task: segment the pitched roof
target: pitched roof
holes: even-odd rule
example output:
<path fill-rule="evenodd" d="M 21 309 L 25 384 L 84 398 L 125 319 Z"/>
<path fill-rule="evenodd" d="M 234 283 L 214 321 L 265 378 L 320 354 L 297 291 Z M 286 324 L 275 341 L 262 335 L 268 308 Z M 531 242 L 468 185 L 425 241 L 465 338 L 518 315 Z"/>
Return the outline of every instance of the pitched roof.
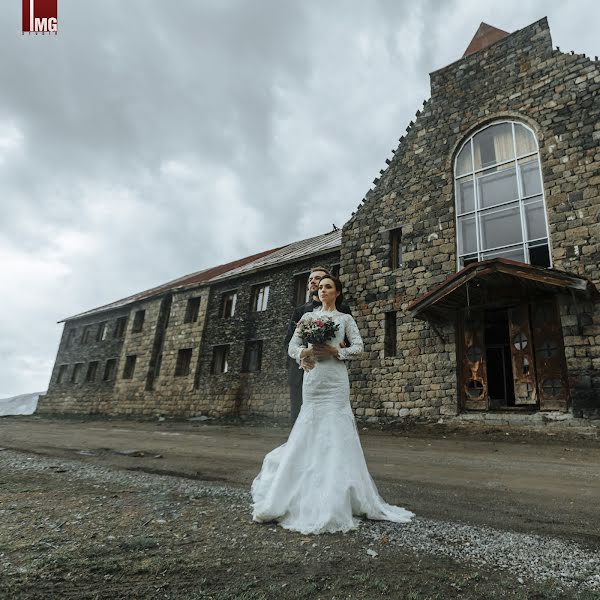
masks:
<path fill-rule="evenodd" d="M 271 267 L 309 258 L 312 256 L 318 256 L 341 247 L 341 241 L 342 229 L 336 229 L 334 231 L 287 245 L 269 254 L 212 278 L 210 282 L 214 282 L 235 277 Z"/>
<path fill-rule="evenodd" d="M 124 298 L 120 300 L 95 308 L 64 319 L 60 322 L 66 321 L 93 315 L 97 313 L 103 312 L 120 308 L 139 301 L 158 296 L 168 291 L 203 283 L 231 269 L 235 269 L 248 262 L 251 262 L 261 257 L 265 256 L 278 250 L 280 248 L 275 248 L 214 267 L 183 276 L 160 285 Z"/>
<path fill-rule="evenodd" d="M 510 33 L 492 26 L 483 22 L 482 22 L 463 55 L 463 58 L 477 52 L 510 35 Z"/>

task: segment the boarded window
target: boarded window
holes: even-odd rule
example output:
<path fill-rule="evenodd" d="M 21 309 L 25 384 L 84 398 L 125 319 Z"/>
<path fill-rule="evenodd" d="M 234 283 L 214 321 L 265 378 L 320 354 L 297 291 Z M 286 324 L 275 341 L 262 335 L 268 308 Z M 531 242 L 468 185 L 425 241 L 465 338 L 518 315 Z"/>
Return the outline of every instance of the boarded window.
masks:
<path fill-rule="evenodd" d="M 199 311 L 201 303 L 201 297 L 196 297 L 188 299 L 187 303 L 185 316 L 184 321 L 186 323 L 193 323 L 197 321 L 199 316 Z"/>
<path fill-rule="evenodd" d="M 262 340 L 254 340 L 246 342 L 242 370 L 245 372 L 256 372 L 261 371 L 263 342 Z"/>
<path fill-rule="evenodd" d="M 402 228 L 397 228 L 389 231 L 390 251 L 390 263 L 389 265 L 391 269 L 399 269 L 402 265 Z"/>
<path fill-rule="evenodd" d="M 76 330 L 72 329 L 68 332 L 66 340 L 66 346 L 67 348 L 71 347 L 74 341 Z"/>
<path fill-rule="evenodd" d="M 90 337 L 91 327 L 86 325 L 83 329 L 82 334 L 81 343 L 84 344 L 88 343 Z"/>
<path fill-rule="evenodd" d="M 68 365 L 63 364 L 59 366 L 59 368 L 57 378 L 57 384 L 61 384 L 65 382 L 67 373 Z"/>
<path fill-rule="evenodd" d="M 86 382 L 93 382 L 96 380 L 98 365 L 98 361 L 93 361 L 88 364 L 88 367 L 86 375 Z"/>
<path fill-rule="evenodd" d="M 255 312 L 265 311 L 267 309 L 270 287 L 268 283 L 253 286 L 251 296 L 251 310 Z"/>
<path fill-rule="evenodd" d="M 187 349 L 180 349 L 178 352 L 176 365 L 175 372 L 175 376 L 186 376 L 190 374 L 190 367 L 193 349 L 189 348 Z"/>
<path fill-rule="evenodd" d="M 138 310 L 135 314 L 132 329 L 132 333 L 137 333 L 142 331 L 144 323 L 145 317 L 145 310 Z"/>
<path fill-rule="evenodd" d="M 397 313 L 392 311 L 385 313 L 385 321 L 384 354 L 385 357 L 393 357 L 397 355 Z"/>
<path fill-rule="evenodd" d="M 295 306 L 298 306 L 304 304 L 308 301 L 309 294 L 308 289 L 308 280 L 310 273 L 306 273 L 300 274 L 295 277 L 295 291 L 294 302 Z"/>
<path fill-rule="evenodd" d="M 237 298 L 237 291 L 231 291 L 223 294 L 221 304 L 221 318 L 230 318 L 235 314 L 235 310 Z"/>
<path fill-rule="evenodd" d="M 213 346 L 213 358 L 211 368 L 211 373 L 216 374 L 228 372 L 229 345 L 222 345 L 218 346 Z"/>
<path fill-rule="evenodd" d="M 108 359 L 106 363 L 104 373 L 103 380 L 106 381 L 112 380 L 115 378 L 116 368 L 116 359 Z"/>
<path fill-rule="evenodd" d="M 96 338 L 96 342 L 100 342 L 105 340 L 107 336 L 107 322 L 102 322 L 98 324 L 98 328 Z"/>
<path fill-rule="evenodd" d="M 74 366 L 73 371 L 71 377 L 71 383 L 78 383 L 81 381 L 81 377 L 83 370 L 84 364 L 82 363 L 76 363 Z"/>
<path fill-rule="evenodd" d="M 125 334 L 127 322 L 127 317 L 125 316 L 117 319 L 115 326 L 114 335 L 115 339 L 123 338 Z"/>

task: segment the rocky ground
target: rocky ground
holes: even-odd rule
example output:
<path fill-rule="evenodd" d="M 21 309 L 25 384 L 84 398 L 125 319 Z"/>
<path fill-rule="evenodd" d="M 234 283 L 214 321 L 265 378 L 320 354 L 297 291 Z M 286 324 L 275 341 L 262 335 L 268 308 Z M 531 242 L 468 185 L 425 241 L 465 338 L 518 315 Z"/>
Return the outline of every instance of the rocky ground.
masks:
<path fill-rule="evenodd" d="M 56 450 L 15 449 L 15 437 L 8 436 L 6 427 L 36 427 L 33 421 L 3 420 L 0 443 L 5 448 L 0 453 L 0 598 L 162 599 L 229 598 L 388 598 L 429 599 L 521 598 L 525 599 L 600 598 L 600 546 L 596 523 L 590 523 L 584 536 L 585 523 L 577 523 L 572 536 L 566 522 L 554 529 L 502 526 L 461 509 L 464 519 L 457 512 L 439 511 L 443 518 L 436 518 L 432 505 L 408 525 L 364 521 L 357 531 L 342 535 L 303 536 L 272 525 L 251 523 L 246 481 L 206 482 L 183 472 L 179 476 L 151 473 L 126 464 L 93 461 L 95 449 L 80 449 L 77 457 L 51 456 Z M 585 455 L 598 451 L 594 439 L 570 437 L 550 446 L 529 439 L 530 446 L 549 457 L 566 446 Z M 44 420 L 45 426 L 60 430 L 63 441 L 73 426 Z M 409 507 L 414 510 L 418 495 L 405 480 L 404 495 L 411 499 Z M 402 439 L 408 446 L 429 444 L 423 434 Z M 365 447 L 382 447 L 384 440 L 364 434 Z M 386 495 L 393 495 L 394 485 L 388 481 L 380 484 Z M 503 506 L 502 490 L 490 490 L 490 499 L 497 495 L 499 508 Z M 145 435 L 156 427 L 129 425 Z M 591 513 L 597 513 L 598 497 L 589 499 Z M 446 489 L 451 503 L 456 482 Z M 480 435 L 504 436 L 506 432 L 495 432 Z M 474 497 L 483 493 L 474 486 Z M 434 493 L 432 502 L 442 503 Z M 75 426 L 81 436 L 82 423 Z M 212 438 L 207 429 L 201 435 Z M 425 487 L 424 496 L 434 488 Z"/>

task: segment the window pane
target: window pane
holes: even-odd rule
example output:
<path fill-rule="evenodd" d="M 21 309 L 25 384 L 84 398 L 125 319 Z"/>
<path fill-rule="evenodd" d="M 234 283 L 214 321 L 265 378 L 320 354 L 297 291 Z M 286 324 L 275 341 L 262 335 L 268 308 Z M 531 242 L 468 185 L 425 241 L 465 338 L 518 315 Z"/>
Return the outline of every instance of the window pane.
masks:
<path fill-rule="evenodd" d="M 461 180 L 457 181 L 458 205 L 458 210 L 459 214 L 472 211 L 475 209 L 474 200 L 474 193 L 472 176 Z"/>
<path fill-rule="evenodd" d="M 503 123 L 489 127 L 474 136 L 473 140 L 474 146 L 475 170 L 480 169 L 514 158 L 514 154 L 512 134 L 512 127 L 510 123 Z"/>
<path fill-rule="evenodd" d="M 487 212 L 480 213 L 480 230 L 482 245 L 482 249 L 488 249 L 511 244 L 522 242 L 522 237 L 520 213 L 518 202 L 505 207 Z"/>
<path fill-rule="evenodd" d="M 532 132 L 521 124 L 515 123 L 515 129 L 517 152 L 518 156 L 520 156 L 537 151 L 537 142 Z"/>
<path fill-rule="evenodd" d="M 526 262 L 524 257 L 523 246 L 509 248 L 498 251 L 486 253 L 483 256 L 483 260 L 486 260 L 496 258 L 506 258 L 517 261 L 522 262 Z"/>
<path fill-rule="evenodd" d="M 472 165 L 471 150 L 471 141 L 469 141 L 463 148 L 460 152 L 456 160 L 456 176 L 464 175 L 473 171 Z"/>
<path fill-rule="evenodd" d="M 523 187 L 523 196 L 525 197 L 543 193 L 542 192 L 541 177 L 540 175 L 539 164 L 536 156 L 519 162 L 519 166 L 521 175 L 521 179 Z"/>
<path fill-rule="evenodd" d="M 496 169 L 496 168 L 485 171 L 477 176 L 477 180 L 479 200 L 479 208 L 485 208 L 513 200 L 518 199 L 518 192 L 515 167 L 511 164 L 506 168 Z"/>
<path fill-rule="evenodd" d="M 474 216 L 460 217 L 458 222 L 459 230 L 459 238 L 458 242 L 459 250 L 459 254 L 464 255 L 462 254 L 477 253 L 475 218 Z"/>
<path fill-rule="evenodd" d="M 529 250 L 529 254 L 530 264 L 538 266 L 546 267 L 550 267 L 550 255 L 548 246 L 546 242 L 541 245 L 535 244 L 535 246 L 530 246 Z"/>
<path fill-rule="evenodd" d="M 541 197 L 536 197 L 524 201 L 525 217 L 526 222 L 527 238 L 528 240 L 532 240 L 545 237 L 547 236 L 543 202 Z"/>

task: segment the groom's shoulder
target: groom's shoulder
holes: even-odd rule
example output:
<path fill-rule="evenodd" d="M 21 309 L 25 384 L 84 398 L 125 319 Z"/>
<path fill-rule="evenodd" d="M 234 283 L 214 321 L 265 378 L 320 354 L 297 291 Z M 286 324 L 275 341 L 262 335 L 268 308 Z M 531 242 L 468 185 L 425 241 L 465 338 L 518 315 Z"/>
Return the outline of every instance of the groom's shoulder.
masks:
<path fill-rule="evenodd" d="M 348 304 L 344 301 L 338 306 L 338 311 L 351 316 L 352 316 L 352 312 Z"/>

